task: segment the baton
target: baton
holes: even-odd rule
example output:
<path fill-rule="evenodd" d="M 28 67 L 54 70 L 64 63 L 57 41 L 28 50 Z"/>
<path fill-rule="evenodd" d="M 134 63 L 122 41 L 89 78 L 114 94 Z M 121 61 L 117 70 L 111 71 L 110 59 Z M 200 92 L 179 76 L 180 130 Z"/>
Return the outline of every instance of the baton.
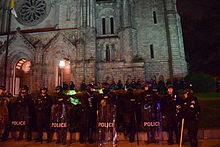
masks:
<path fill-rule="evenodd" d="M 184 117 L 182 120 L 181 130 L 180 143 L 179 147 L 182 147 L 182 142 L 184 129 Z"/>

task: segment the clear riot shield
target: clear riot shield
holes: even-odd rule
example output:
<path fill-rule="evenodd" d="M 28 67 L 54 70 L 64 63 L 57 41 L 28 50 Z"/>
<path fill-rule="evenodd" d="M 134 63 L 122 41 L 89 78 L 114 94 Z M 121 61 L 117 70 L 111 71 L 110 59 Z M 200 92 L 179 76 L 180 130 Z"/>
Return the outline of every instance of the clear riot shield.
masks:
<path fill-rule="evenodd" d="M 117 121 L 116 114 L 116 105 L 113 105 L 108 102 L 108 99 L 102 99 L 101 102 L 100 106 L 97 111 L 97 122 L 98 134 L 99 146 L 116 146 L 117 139 L 116 122 Z"/>
<path fill-rule="evenodd" d="M 54 104 L 52 107 L 51 122 L 51 128 L 55 130 L 65 128 L 67 128 L 67 112 L 66 107 L 64 103 L 60 104 Z"/>
<path fill-rule="evenodd" d="M 142 108 L 142 123 L 144 130 L 146 132 L 147 138 L 146 136 L 147 140 L 145 141 L 145 145 L 146 144 L 156 143 L 162 145 L 162 121 L 161 106 L 159 102 L 155 102 L 155 103 L 148 104 L 150 103 L 143 104 L 141 110 Z"/>

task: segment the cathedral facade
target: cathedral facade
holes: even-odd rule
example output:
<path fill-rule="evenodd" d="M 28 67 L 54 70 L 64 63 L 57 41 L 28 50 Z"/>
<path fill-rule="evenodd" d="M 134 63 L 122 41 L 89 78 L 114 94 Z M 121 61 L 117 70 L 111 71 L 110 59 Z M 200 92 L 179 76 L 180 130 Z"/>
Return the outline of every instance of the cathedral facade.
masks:
<path fill-rule="evenodd" d="M 45 86 L 52 90 L 63 82 L 68 82 L 73 81 L 78 89 L 83 80 L 87 83 L 96 82 L 109 82 L 121 80 L 124 82 L 129 79 L 134 79 L 149 80 L 153 77 L 164 77 L 164 79 L 169 79 L 175 77 L 184 77 L 187 73 L 187 66 L 185 57 L 180 19 L 176 9 L 176 0 L 15 0 L 15 8 L 16 16 L 12 15 L 10 29 L 10 36 L 8 46 L 7 77 L 7 87 L 15 95 L 21 85 L 28 85 L 32 91 L 37 91 L 40 87 Z M 6 42 L 8 32 L 7 28 L 8 24 L 8 16 L 9 0 L 1 1 L 0 18 L 0 85 L 3 84 L 5 62 Z"/>

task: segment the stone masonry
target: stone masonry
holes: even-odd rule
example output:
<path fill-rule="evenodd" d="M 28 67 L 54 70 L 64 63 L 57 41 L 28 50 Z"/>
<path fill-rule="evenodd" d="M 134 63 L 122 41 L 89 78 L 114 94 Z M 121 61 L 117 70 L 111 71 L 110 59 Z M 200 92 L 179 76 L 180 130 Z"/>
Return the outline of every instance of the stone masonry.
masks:
<path fill-rule="evenodd" d="M 23 84 L 27 84 L 33 92 L 37 91 L 41 86 L 45 86 L 52 90 L 63 81 L 73 81 L 78 89 L 82 82 L 91 83 L 92 81 L 101 83 L 106 81 L 110 83 L 114 80 L 116 82 L 121 79 L 124 84 L 127 79 L 136 79 L 149 80 L 154 76 L 158 77 L 162 75 L 167 79 L 174 77 L 184 77 L 187 73 L 187 67 L 184 50 L 180 19 L 176 9 L 176 0 L 50 0 L 46 1 L 42 0 L 38 3 L 34 3 L 30 5 L 28 0 L 15 0 L 15 10 L 18 16 L 17 18 L 13 15 L 11 19 L 11 29 L 9 47 L 7 73 L 7 88 L 15 95 L 15 89 Z M 8 13 L 9 4 L 10 0 L 0 2 L 0 81 L 0 85 L 3 85 L 5 52 L 6 48 Z M 31 62 L 30 72 L 26 75 L 18 74 L 18 62 L 24 59 Z M 59 63 L 63 59 L 68 65 L 68 69 L 60 69 Z M 20 83 L 16 83 L 16 79 L 20 79 Z M 30 81 L 27 83 L 22 83 L 22 81 Z M 23 80 L 28 77 L 29 80 Z"/>

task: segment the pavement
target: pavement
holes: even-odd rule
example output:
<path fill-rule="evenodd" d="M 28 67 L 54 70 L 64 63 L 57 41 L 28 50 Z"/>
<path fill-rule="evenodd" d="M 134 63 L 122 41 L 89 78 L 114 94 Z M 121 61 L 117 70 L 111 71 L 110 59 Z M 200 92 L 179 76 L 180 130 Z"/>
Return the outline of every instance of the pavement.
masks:
<path fill-rule="evenodd" d="M 0 143 L 0 147 L 97 147 L 99 146 L 98 143 L 90 144 L 81 144 L 78 142 L 68 143 L 67 145 L 57 144 L 54 141 L 48 144 L 49 143 L 43 142 L 42 144 L 40 143 L 36 143 L 33 141 L 29 142 L 25 141 L 15 141 L 11 139 L 10 140 L 3 142 Z M 127 141 L 119 141 L 116 147 L 156 147 L 160 146 L 165 147 L 178 147 L 180 146 L 176 144 L 172 145 L 167 145 L 167 143 L 168 142 L 164 141 L 159 144 L 147 144 L 149 145 L 144 144 L 144 141 L 140 141 L 139 145 L 137 145 L 137 142 L 131 143 L 130 143 Z M 209 139 L 205 140 L 203 139 L 204 140 L 199 140 L 199 147 L 220 147 L 220 139 Z M 190 147 L 190 146 L 189 142 L 187 142 L 183 144 L 182 147 Z M 112 144 L 109 143 L 102 146 L 103 147 L 113 147 Z"/>

